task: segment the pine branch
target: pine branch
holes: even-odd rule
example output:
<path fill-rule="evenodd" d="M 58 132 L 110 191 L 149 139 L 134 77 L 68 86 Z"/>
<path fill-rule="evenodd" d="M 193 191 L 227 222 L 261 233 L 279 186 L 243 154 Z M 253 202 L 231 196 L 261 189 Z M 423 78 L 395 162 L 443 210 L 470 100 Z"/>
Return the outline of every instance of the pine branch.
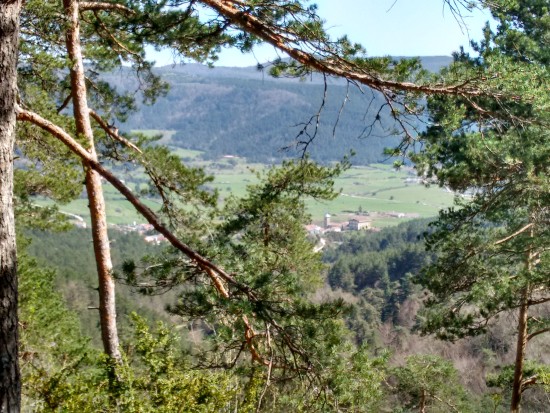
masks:
<path fill-rule="evenodd" d="M 92 110 L 90 110 L 90 115 L 109 136 L 119 142 L 139 153 L 142 154 L 141 149 L 136 146 L 131 142 L 122 136 L 118 133 L 118 129 L 112 127 L 105 122 L 99 114 Z"/>
<path fill-rule="evenodd" d="M 94 16 L 97 20 L 99 26 L 112 42 L 117 45 L 119 49 L 118 52 L 124 52 L 138 59 L 142 59 L 141 58 L 140 54 L 135 52 L 131 50 L 119 41 L 115 35 L 109 30 L 103 21 L 98 14 L 96 10 L 93 10 Z"/>
<path fill-rule="evenodd" d="M 419 93 L 424 93 L 430 95 L 449 95 L 475 97 L 483 96 L 498 97 L 503 95 L 496 93 L 488 93 L 474 86 L 467 86 L 471 80 L 462 84 L 450 85 L 427 85 L 381 79 L 377 73 L 369 73 L 354 63 L 334 54 L 328 47 L 324 49 L 325 44 L 309 44 L 308 39 L 292 38 L 288 37 L 289 32 L 284 29 L 276 28 L 247 11 L 239 9 L 234 5 L 241 5 L 240 1 L 226 0 L 200 0 L 200 2 L 208 6 L 247 32 L 256 36 L 284 52 L 293 59 L 302 64 L 325 74 L 343 78 L 363 84 L 388 95 L 392 91 L 401 91 Z M 316 53 L 304 52 L 305 46 L 311 46 Z M 331 56 L 325 59 L 317 57 L 322 52 Z M 291 43 L 304 43 L 303 47 L 293 47 Z"/>
<path fill-rule="evenodd" d="M 550 332 L 550 328 L 545 328 L 540 330 L 539 330 L 529 334 L 528 335 L 526 339 L 528 341 L 529 341 L 533 338 L 541 334 L 543 334 L 549 332 Z"/>
<path fill-rule="evenodd" d="M 177 249 L 185 255 L 202 271 L 207 274 L 219 295 L 226 299 L 231 299 L 231 295 L 226 284 L 234 287 L 245 294 L 251 302 L 256 302 L 260 301 L 250 287 L 239 282 L 222 269 L 178 239 L 176 235 L 163 225 L 157 215 L 139 200 L 126 185 L 119 180 L 116 176 L 104 167 L 85 149 L 64 130 L 50 121 L 41 117 L 40 115 L 17 106 L 17 120 L 29 122 L 46 131 L 66 145 L 74 154 L 81 158 L 84 164 L 96 171 L 119 191 L 154 228 L 161 234 Z M 245 343 L 253 360 L 265 366 L 279 368 L 284 368 L 297 371 L 301 367 L 291 367 L 284 363 L 273 363 L 272 358 L 266 359 L 259 351 L 254 343 L 254 338 L 261 336 L 255 332 L 253 327 L 246 315 L 239 316 L 245 325 Z M 304 358 L 304 352 L 296 346 L 278 323 L 269 316 L 267 322 L 275 327 L 282 335 L 284 343 L 288 346 L 293 355 L 298 354 Z M 312 367 L 308 364 L 304 369 L 309 371 Z"/>
<path fill-rule="evenodd" d="M 498 245 L 504 243 L 526 231 L 526 230 L 530 228 L 535 224 L 532 223 L 530 223 L 528 224 L 519 230 L 509 236 L 506 237 L 500 240 L 495 242 L 494 245 Z"/>
<path fill-rule="evenodd" d="M 224 284 L 223 280 L 245 292 L 249 292 L 250 289 L 236 280 L 231 276 L 178 239 L 171 231 L 162 224 L 156 214 L 139 200 L 131 191 L 128 187 L 124 184 L 113 174 L 92 157 L 89 152 L 85 149 L 65 131 L 60 127 L 33 112 L 17 107 L 17 119 L 20 121 L 27 121 L 45 130 L 65 144 L 72 152 L 82 159 L 87 165 L 95 170 L 117 189 L 156 230 L 163 235 L 174 247 L 182 252 L 196 264 L 199 268 L 207 273 L 213 282 L 215 287 L 223 297 L 228 298 L 229 294 Z"/>
<path fill-rule="evenodd" d="M 93 2 L 79 2 L 79 11 L 116 11 L 126 15 L 136 15 L 135 11 L 121 4 L 116 3 L 102 2 L 97 2 L 91 1 Z"/>

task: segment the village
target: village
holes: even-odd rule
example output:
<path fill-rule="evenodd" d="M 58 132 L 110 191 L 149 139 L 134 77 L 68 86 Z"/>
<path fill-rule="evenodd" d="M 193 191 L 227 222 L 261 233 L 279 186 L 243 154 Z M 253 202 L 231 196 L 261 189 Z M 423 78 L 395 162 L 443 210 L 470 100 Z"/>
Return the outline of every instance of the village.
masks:
<path fill-rule="evenodd" d="M 419 214 L 396 212 L 365 212 L 359 211 L 355 213 L 348 215 L 344 221 L 341 217 L 338 221 L 333 220 L 334 216 L 327 212 L 324 216 L 323 221 L 321 225 L 313 224 L 306 225 L 305 229 L 309 235 L 316 235 L 331 232 L 358 231 L 367 230 L 373 232 L 379 232 L 382 228 L 375 227 L 373 223 L 378 219 L 384 218 L 405 219 L 419 218 Z"/>
<path fill-rule="evenodd" d="M 382 218 L 407 219 L 419 218 L 419 214 L 396 212 L 366 212 L 358 211 L 345 217 L 341 217 L 337 220 L 333 220 L 336 217 L 327 212 L 324 216 L 321 225 L 313 223 L 304 226 L 305 231 L 310 235 L 319 235 L 331 232 L 360 231 L 365 231 L 378 232 L 382 229 L 373 225 L 374 221 Z M 125 233 L 134 232 L 140 234 L 147 243 L 158 245 L 167 241 L 163 235 L 157 233 L 152 225 L 148 223 L 138 223 L 135 221 L 131 224 L 114 224 L 110 225 L 111 229 Z M 63 213 L 64 214 L 70 216 L 70 221 L 76 227 L 83 228 L 87 228 L 87 223 L 83 218 L 75 214 Z"/>

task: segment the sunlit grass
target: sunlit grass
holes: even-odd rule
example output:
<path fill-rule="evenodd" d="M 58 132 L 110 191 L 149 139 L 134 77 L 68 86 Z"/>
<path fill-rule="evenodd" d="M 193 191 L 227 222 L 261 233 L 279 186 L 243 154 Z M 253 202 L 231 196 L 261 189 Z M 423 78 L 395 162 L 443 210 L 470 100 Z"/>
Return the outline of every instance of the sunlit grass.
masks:
<path fill-rule="evenodd" d="M 427 188 L 416 182 L 414 172 L 407 168 L 397 171 L 388 165 L 371 165 L 373 166 L 352 167 L 335 180 L 335 188 L 342 192 L 335 200 L 328 202 L 320 202 L 313 200 L 306 200 L 306 205 L 314 223 L 320 224 L 327 212 L 331 214 L 335 222 L 345 222 L 358 211 L 370 212 L 374 225 L 379 227 L 395 225 L 408 218 L 436 216 L 439 210 L 452 204 L 453 194 L 438 187 Z M 182 157 L 188 165 L 204 167 L 215 179 L 207 186 L 218 191 L 222 203 L 231 195 L 241 197 L 245 195 L 247 186 L 259 182 L 256 173 L 266 169 L 266 165 L 256 164 L 247 164 L 243 158 L 222 158 L 215 161 L 205 161 L 200 158 L 201 152 L 176 148 L 175 153 Z M 130 224 L 134 222 L 143 222 L 143 218 L 137 213 L 131 204 L 127 201 L 110 184 L 105 184 L 104 188 L 107 205 L 107 219 L 110 224 Z M 86 199 L 80 199 L 59 207 L 63 211 L 82 216 L 85 221 L 89 222 L 89 213 Z M 133 171 L 129 173 L 122 173 L 120 176 L 132 190 L 138 194 L 146 186 L 133 181 L 144 178 L 143 172 Z M 375 214 L 390 212 L 408 214 L 402 218 L 391 218 Z M 155 211 L 161 206 L 153 200 L 144 198 L 143 202 Z M 51 204 L 51 200 L 37 199 L 38 204 Z"/>

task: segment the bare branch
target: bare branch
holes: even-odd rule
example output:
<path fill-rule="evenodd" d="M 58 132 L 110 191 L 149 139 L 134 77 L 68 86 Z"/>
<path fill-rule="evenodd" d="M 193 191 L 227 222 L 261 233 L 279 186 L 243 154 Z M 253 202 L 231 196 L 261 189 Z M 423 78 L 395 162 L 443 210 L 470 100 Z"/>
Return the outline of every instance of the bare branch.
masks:
<path fill-rule="evenodd" d="M 546 328 L 544 329 L 543 329 L 536 331 L 532 333 L 527 336 L 526 340 L 529 341 L 533 338 L 541 334 L 543 334 L 549 332 L 550 332 L 550 328 Z"/>
<path fill-rule="evenodd" d="M 302 124 L 303 126 L 296 138 L 297 139 L 304 134 L 307 138 L 296 142 L 296 146 L 302 146 L 301 150 L 302 154 L 302 160 L 307 154 L 307 150 L 309 146 L 315 139 L 317 135 L 319 130 L 320 120 L 321 114 L 326 104 L 327 98 L 328 86 L 327 82 L 326 75 L 323 74 L 324 80 L 324 89 L 322 101 L 320 106 L 316 114 L 310 117 L 310 119 Z M 309 127 L 314 124 L 312 133 L 309 132 Z M 287 147 L 282 149 L 287 149 Z"/>
<path fill-rule="evenodd" d="M 539 378 L 539 376 L 538 375 L 534 375 L 522 381 L 521 386 L 521 392 L 523 393 L 527 388 L 536 384 Z"/>
<path fill-rule="evenodd" d="M 455 412 L 457 412 L 458 413 L 459 411 L 456 407 L 449 402 L 440 398 L 434 394 L 430 393 L 429 393 L 431 397 L 432 397 L 440 402 L 445 404 Z"/>
<path fill-rule="evenodd" d="M 90 110 L 90 115 L 109 136 L 119 142 L 141 154 L 142 154 L 141 149 L 136 146 L 131 142 L 119 134 L 117 129 L 113 128 L 104 121 L 99 114 L 92 110 Z"/>
<path fill-rule="evenodd" d="M 62 110 L 66 108 L 72 99 L 72 94 L 69 94 L 64 100 L 61 105 L 57 108 L 57 113 L 61 113 Z"/>
<path fill-rule="evenodd" d="M 494 243 L 496 244 L 493 245 L 499 245 L 506 242 L 527 230 L 527 229 L 531 228 L 534 224 L 532 223 L 530 223 L 528 224 L 519 230 L 509 236 L 506 237 Z"/>
<path fill-rule="evenodd" d="M 259 413 L 261 408 L 263 399 L 271 383 L 271 376 L 273 365 L 273 355 L 274 351 L 271 342 L 271 338 L 269 325 L 266 325 L 267 346 L 270 350 L 271 354 L 267 371 L 266 383 L 260 396 L 257 404 L 256 413 Z"/>
<path fill-rule="evenodd" d="M 347 80 L 346 90 L 346 94 L 343 100 L 340 108 L 338 112 L 337 118 L 335 122 L 333 127 L 332 136 L 335 137 L 336 135 L 336 130 L 338 125 L 345 106 L 349 99 L 349 95 L 350 85 L 351 81 Z M 325 85 L 326 83 L 326 77 L 325 79 Z"/>

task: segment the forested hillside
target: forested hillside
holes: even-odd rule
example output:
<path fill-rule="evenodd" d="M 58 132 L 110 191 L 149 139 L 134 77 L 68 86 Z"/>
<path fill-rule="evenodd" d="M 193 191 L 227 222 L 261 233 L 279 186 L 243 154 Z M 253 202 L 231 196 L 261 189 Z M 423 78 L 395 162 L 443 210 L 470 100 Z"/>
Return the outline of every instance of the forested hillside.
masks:
<path fill-rule="evenodd" d="M 92 237 L 89 230 L 75 228 L 67 232 L 31 231 L 24 233 L 31 241 L 26 248 L 26 252 L 35 259 L 40 266 L 55 269 L 56 274 L 55 281 L 56 290 L 64 297 L 71 311 L 78 315 L 84 334 L 92 339 L 95 346 L 99 347 L 100 343 L 97 316 L 98 301 L 97 296 L 97 281 L 95 273 L 95 261 L 93 252 L 89 247 Z M 136 311 L 152 320 L 168 320 L 165 310 L 165 302 L 170 295 L 157 300 L 153 297 L 143 297 L 121 284 L 117 294 L 117 309 L 122 332 L 126 335 L 131 312 Z M 121 275 L 123 263 L 128 260 L 138 260 L 145 256 L 158 254 L 160 249 L 157 245 L 145 242 L 140 234 L 132 233 L 127 234 L 117 231 L 111 231 L 114 270 L 116 275 Z"/>
<path fill-rule="evenodd" d="M 508 365 L 513 362 L 513 328 L 504 319 L 491 328 L 485 335 L 452 343 L 421 335 L 417 328 L 418 316 L 422 314 L 425 291 L 418 284 L 418 278 L 422 267 L 433 259 L 424 247 L 424 237 L 429 228 L 429 220 L 416 220 L 377 232 L 362 232 L 332 235 L 323 254 L 323 259 L 328 265 L 324 285 L 314 292 L 314 296 L 329 296 L 342 298 L 345 303 L 344 320 L 358 346 L 366 346 L 371 354 L 381 355 L 388 351 L 387 360 L 378 362 L 379 374 L 391 383 L 402 382 L 398 388 L 383 385 L 383 398 L 377 406 L 383 411 L 410 406 L 415 403 L 414 386 L 407 375 L 417 375 L 424 369 L 435 369 L 427 375 L 428 380 L 436 380 L 434 389 L 437 398 L 446 397 L 444 402 L 435 400 L 432 409 L 444 412 L 448 402 L 460 407 L 460 411 L 500 411 L 507 392 L 498 381 L 499 374 L 506 373 Z M 35 257 L 39 266 L 56 268 L 56 273 L 51 280 L 69 305 L 66 322 L 75 323 L 75 316 L 78 321 L 73 338 L 67 338 L 67 345 L 81 336 L 96 337 L 98 333 L 95 317 L 94 261 L 91 253 L 84 248 L 91 236 L 88 230 L 73 230 L 65 233 L 34 232 L 26 234 L 33 240 L 25 249 Z M 117 296 L 117 308 L 123 342 L 132 349 L 136 325 L 140 326 L 132 312 L 137 312 L 149 322 L 164 320 L 168 326 L 179 325 L 184 319 L 166 316 L 165 307 L 175 300 L 173 293 L 152 297 L 120 285 Z M 122 261 L 161 253 L 163 248 L 150 245 L 134 234 L 115 233 L 111 234 L 116 273 L 122 275 Z M 175 345 L 186 353 L 191 360 L 196 356 L 191 349 L 208 335 L 208 327 L 195 323 L 196 333 L 191 335 L 187 328 L 177 330 Z M 540 388 L 526 393 L 523 405 L 526 412 L 544 411 L 547 396 Z M 530 356 L 547 364 L 550 351 L 547 343 L 542 342 L 530 351 Z M 86 372 L 86 366 L 74 368 L 70 375 L 75 379 Z M 93 340 L 89 352 L 100 349 L 100 341 Z M 43 299 L 51 291 L 35 292 L 37 299 Z M 49 390 L 55 396 L 61 389 L 55 386 Z M 229 393 L 230 397 L 238 399 L 237 393 Z M 32 342 L 35 338 L 27 333 L 26 337 Z M 437 380 L 449 380 L 438 384 Z"/>
<path fill-rule="evenodd" d="M 312 159 L 323 162 L 338 161 L 352 150 L 356 153 L 352 163 L 363 165 L 380 162 L 389 159 L 382 150 L 396 145 L 400 139 L 396 136 L 396 122 L 391 118 L 389 107 L 382 107 L 385 101 L 368 89 L 361 90 L 348 86 L 341 80 L 327 78 L 326 100 L 323 105 L 324 86 L 322 76 L 316 75 L 302 79 L 276 79 L 270 76 L 267 68 L 261 71 L 256 68 L 209 68 L 205 66 L 191 64 L 180 66 L 159 68 L 157 72 L 170 86 L 170 93 L 165 97 L 160 97 L 152 106 L 143 106 L 120 127 L 126 130 L 147 130 L 170 131 L 169 137 L 162 142 L 178 147 L 205 151 L 205 158 L 212 159 L 225 155 L 245 156 L 249 161 L 271 163 L 285 158 L 299 156 L 305 145 L 298 143 L 308 141 L 314 133 L 316 121 L 315 114 L 321 111 L 315 143 L 307 147 Z M 129 89 L 134 87 L 123 70 L 105 77 L 111 82 Z M 429 69 L 436 70 L 452 61 L 450 57 L 426 57 L 422 59 Z M 301 132 L 307 123 L 311 123 L 307 131 L 310 135 Z"/>
<path fill-rule="evenodd" d="M 421 275 L 427 265 L 434 261 L 435 255 L 425 249 L 425 237 L 433 231 L 428 220 L 417 220 L 375 233 L 359 233 L 333 237 L 334 241 L 323 255 L 324 259 L 329 265 L 327 280 L 334 294 L 341 296 L 352 307 L 345 321 L 359 343 L 367 343 L 370 349 L 385 349 L 391 352 L 391 365 L 400 365 L 412 355 L 435 355 L 452 362 L 459 373 L 459 381 L 470 394 L 473 411 L 500 411 L 498 405 L 510 395 L 509 381 L 515 357 L 515 329 L 508 316 L 499 319 L 480 335 L 453 341 L 442 341 L 423 333 L 420 328 L 426 317 L 425 305 L 428 295 L 421 283 Z M 534 342 L 525 356 L 530 360 L 526 371 L 537 375 L 537 366 L 550 364 L 550 343 L 541 340 Z M 543 387 L 534 387 L 524 394 L 523 411 L 530 412 L 546 411 L 547 395 Z M 550 311 L 550 306 L 546 305 L 539 313 L 542 317 Z M 466 406 L 458 411 L 467 411 Z"/>

